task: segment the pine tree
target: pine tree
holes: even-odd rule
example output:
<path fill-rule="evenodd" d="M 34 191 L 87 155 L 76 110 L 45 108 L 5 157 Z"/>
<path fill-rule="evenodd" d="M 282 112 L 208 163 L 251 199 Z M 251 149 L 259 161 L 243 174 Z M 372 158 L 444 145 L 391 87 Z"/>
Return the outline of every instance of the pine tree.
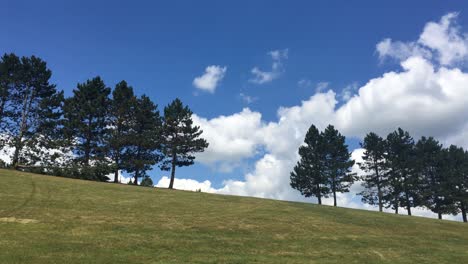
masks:
<path fill-rule="evenodd" d="M 399 206 L 406 207 L 409 216 L 411 214 L 411 207 L 415 207 L 420 205 L 419 180 L 418 176 L 415 170 L 416 165 L 415 164 L 416 160 L 414 150 L 414 142 L 412 137 L 405 131 L 398 127 L 398 130 L 391 133 L 387 136 L 387 148 L 386 153 L 387 169 L 387 173 L 389 191 L 385 198 L 395 211 L 397 214 Z"/>
<path fill-rule="evenodd" d="M 161 161 L 162 157 L 160 152 L 162 132 L 162 121 L 156 105 L 147 96 L 143 95 L 138 99 L 135 107 L 132 113 L 132 117 L 130 123 L 130 131 L 128 136 L 127 149 L 122 156 L 122 168 L 126 170 L 128 173 L 133 174 L 133 183 L 138 186 L 138 179 L 146 177 L 146 172 L 152 168 L 152 166 Z"/>
<path fill-rule="evenodd" d="M 13 54 L 5 54 L 1 57 L 0 62 L 0 131 L 3 135 L 7 131 L 6 126 L 6 120 L 11 114 L 11 99 L 12 91 L 17 87 L 20 80 L 19 76 L 21 72 L 21 63 L 20 59 L 16 55 L 12 53 Z"/>
<path fill-rule="evenodd" d="M 169 186 L 169 190 L 173 188 L 175 176 L 175 171 L 176 167 L 193 165 L 195 157 L 193 154 L 197 152 L 202 152 L 209 146 L 206 140 L 200 137 L 203 131 L 202 131 L 199 126 L 193 126 L 192 112 L 188 107 L 183 105 L 179 99 L 175 99 L 172 103 L 165 107 L 164 112 L 164 130 L 163 149 L 164 159 L 161 166 L 161 169 L 166 170 L 171 170 L 171 178 Z"/>
<path fill-rule="evenodd" d="M 52 73 L 47 67 L 46 62 L 35 56 L 20 58 L 20 64 L 16 64 L 18 60 L 11 54 L 10 58 L 16 66 L 16 73 L 11 74 L 13 81 L 10 85 L 8 93 L 10 98 L 9 113 L 7 133 L 10 140 L 9 144 L 14 150 L 12 161 L 14 168 L 18 168 L 20 163 L 34 164 L 39 159 L 38 152 L 43 151 L 42 147 L 50 147 L 48 139 L 51 134 L 44 134 L 49 132 L 53 132 L 53 128 L 61 115 L 60 109 L 63 98 L 63 93 L 56 90 L 56 86 L 49 83 Z"/>
<path fill-rule="evenodd" d="M 132 126 L 132 120 L 136 105 L 137 100 L 134 94 L 132 87 L 128 85 L 125 81 L 121 81 L 116 86 L 112 93 L 112 97 L 109 114 L 110 127 L 107 140 L 109 155 L 113 162 L 114 178 L 115 184 L 119 181 L 118 177 L 119 171 L 123 169 L 124 164 L 129 162 L 122 159 L 129 156 L 125 154 L 130 144 L 131 139 L 130 134 Z"/>
<path fill-rule="evenodd" d="M 330 190 L 334 200 L 334 206 L 337 206 L 336 193 L 345 192 L 349 192 L 349 189 L 354 182 L 355 178 L 355 174 L 351 172 L 351 168 L 355 163 L 355 161 L 351 159 L 351 154 L 348 150 L 347 146 L 345 143 L 345 137 L 340 134 L 332 125 L 329 125 L 322 134 L 324 145 L 324 172 L 328 181 L 328 187 Z"/>
<path fill-rule="evenodd" d="M 312 124 L 305 136 L 304 145 L 299 148 L 300 159 L 294 169 L 291 173 L 290 178 L 291 182 L 290 183 L 291 187 L 300 191 L 305 197 L 309 197 L 313 196 L 317 197 L 319 204 L 322 204 L 322 197 L 328 197 L 329 190 L 326 185 L 326 179 L 323 173 L 323 152 L 324 152 L 322 139 L 319 130 Z"/>
<path fill-rule="evenodd" d="M 372 132 L 367 134 L 360 146 L 365 149 L 363 157 L 363 162 L 358 164 L 360 167 L 366 174 L 361 177 L 365 190 L 358 194 L 363 195 L 362 201 L 369 204 L 379 206 L 379 211 L 383 212 L 383 198 L 385 190 L 386 179 L 385 178 L 385 140 L 376 134 Z"/>
<path fill-rule="evenodd" d="M 421 183 L 421 197 L 422 204 L 433 212 L 438 214 L 438 218 L 441 219 L 443 214 L 452 214 L 456 212 L 456 208 L 453 206 L 453 202 L 449 200 L 448 194 L 445 189 L 447 181 L 445 172 L 448 168 L 446 166 L 448 156 L 442 151 L 442 146 L 438 141 L 431 137 L 427 138 L 423 137 L 415 144 L 415 152 L 417 160 L 417 172 L 422 180 Z"/>
<path fill-rule="evenodd" d="M 66 99 L 64 106 L 64 131 L 76 156 L 75 163 L 82 165 L 81 172 L 86 173 L 83 177 L 90 179 L 103 181 L 107 180 L 106 174 L 109 172 L 107 166 L 105 141 L 109 123 L 108 116 L 110 100 L 109 98 L 110 90 L 104 83 L 99 76 L 94 78 L 83 83 L 79 83 L 73 93 L 73 97 Z"/>
<path fill-rule="evenodd" d="M 445 171 L 447 174 L 447 184 L 445 185 L 447 193 L 449 194 L 449 199 L 453 201 L 455 206 L 459 209 L 457 211 L 461 213 L 463 221 L 467 223 L 468 197 L 468 154 L 462 148 L 452 145 L 447 149 L 447 159 L 443 161 L 446 163 Z"/>

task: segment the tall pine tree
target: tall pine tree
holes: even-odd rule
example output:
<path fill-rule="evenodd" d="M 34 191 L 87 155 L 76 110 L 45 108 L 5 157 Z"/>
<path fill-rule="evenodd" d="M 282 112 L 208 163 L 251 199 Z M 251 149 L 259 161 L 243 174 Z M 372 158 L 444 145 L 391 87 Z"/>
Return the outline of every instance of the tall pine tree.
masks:
<path fill-rule="evenodd" d="M 337 204 L 336 193 L 349 192 L 350 187 L 354 182 L 355 178 L 355 174 L 351 173 L 351 169 L 355 162 L 355 161 L 351 159 L 351 154 L 348 150 L 347 146 L 345 143 L 345 137 L 338 132 L 332 125 L 329 125 L 322 134 L 324 146 L 324 172 L 327 178 L 327 183 L 333 197 L 335 207 Z"/>
<path fill-rule="evenodd" d="M 445 172 L 447 174 L 447 180 L 446 191 L 450 194 L 449 199 L 453 201 L 458 210 L 457 210 L 462 216 L 463 221 L 466 222 L 468 221 L 467 217 L 468 203 L 468 154 L 462 148 L 452 145 L 447 150 L 447 158 L 448 159 L 444 160 L 446 165 Z"/>
<path fill-rule="evenodd" d="M 137 99 L 134 94 L 132 87 L 128 85 L 125 81 L 120 81 L 115 87 L 112 93 L 112 98 L 109 111 L 110 128 L 108 132 L 108 138 L 107 140 L 109 155 L 113 162 L 114 178 L 116 184 L 119 180 L 119 173 L 123 168 L 125 163 L 128 162 L 123 158 L 129 158 L 129 155 L 124 155 L 131 143 L 132 135 L 130 135 L 133 123 L 134 129 L 137 122 L 135 113 L 137 105 Z M 150 110 L 148 118 L 153 118 L 153 114 Z M 133 140 L 137 140 L 137 138 L 133 138 Z M 133 119 L 135 122 L 131 123 Z M 140 137 L 137 134 L 136 137 Z"/>
<path fill-rule="evenodd" d="M 11 74 L 13 80 L 8 87 L 10 91 L 6 92 L 10 99 L 8 124 L 7 132 L 9 139 L 9 146 L 14 148 L 12 162 L 15 169 L 22 163 L 28 165 L 32 165 L 39 160 L 39 152 L 43 151 L 43 148 L 51 148 L 49 137 L 55 132 L 52 128 L 56 126 L 57 122 L 61 115 L 60 107 L 63 100 L 63 93 L 56 90 L 56 86 L 49 82 L 52 73 L 47 67 L 46 62 L 35 56 L 27 57 L 21 57 L 19 66 L 14 55 L 10 55 L 10 58 L 17 67 L 15 73 Z"/>
<path fill-rule="evenodd" d="M 172 189 L 174 184 L 175 174 L 176 167 L 193 165 L 195 157 L 193 154 L 197 152 L 203 152 L 208 146 L 208 142 L 204 139 L 200 137 L 203 131 L 201 130 L 199 126 L 194 126 L 192 118 L 192 112 L 188 107 L 183 105 L 179 99 L 175 99 L 172 103 L 165 107 L 164 112 L 164 126 L 163 133 L 164 135 L 162 149 L 164 155 L 164 159 L 161 165 L 161 169 L 166 170 L 171 170 L 171 178 L 169 186 L 169 189 Z"/>
<path fill-rule="evenodd" d="M 108 116 L 110 100 L 109 98 L 110 90 L 99 76 L 94 78 L 83 83 L 79 83 L 73 92 L 73 96 L 65 101 L 64 108 L 65 126 L 64 131 L 76 156 L 75 160 L 75 164 L 83 167 L 79 170 L 88 174 L 81 177 L 90 179 L 103 181 L 107 180 L 106 174 L 110 171 L 106 167 L 106 146 L 105 142 L 109 127 L 109 123 Z M 94 168 L 86 172 L 91 166 Z"/>
<path fill-rule="evenodd" d="M 1 57 L 0 62 L 0 133 L 4 134 L 7 130 L 6 124 L 7 120 L 6 119 L 11 116 L 12 99 L 11 97 L 14 89 L 19 85 L 21 70 L 21 63 L 20 58 L 15 55 L 16 54 L 10 53 L 12 54 L 5 54 Z"/>
<path fill-rule="evenodd" d="M 416 160 L 414 150 L 414 141 L 407 131 L 397 128 L 399 129 L 387 135 L 387 148 L 386 153 L 388 186 L 390 190 L 385 197 L 397 214 L 399 206 L 406 207 L 408 215 L 411 215 L 411 207 L 415 207 L 420 205 L 420 183 L 418 175 L 415 170 L 416 166 Z"/>
<path fill-rule="evenodd" d="M 290 175 L 290 183 L 291 187 L 301 192 L 305 197 L 309 197 L 313 196 L 317 197 L 319 204 L 322 204 L 322 197 L 328 197 L 329 190 L 326 184 L 326 179 L 323 172 L 323 164 L 324 156 L 323 141 L 319 131 L 314 125 L 311 125 L 306 134 L 304 141 L 305 145 L 300 146 L 299 151 L 300 159 Z"/>
<path fill-rule="evenodd" d="M 427 138 L 423 137 L 415 144 L 415 154 L 417 161 L 417 172 L 421 180 L 421 200 L 423 205 L 434 213 L 438 214 L 438 218 L 441 219 L 443 214 L 452 214 L 456 213 L 456 209 L 452 202 L 449 198 L 449 194 L 446 190 L 447 185 L 446 170 L 449 169 L 446 164 L 451 162 L 447 160 L 448 156 L 445 151 L 443 151 L 442 146 L 438 141 L 431 137 Z"/>
<path fill-rule="evenodd" d="M 367 134 L 360 146 L 365 149 L 363 157 L 363 162 L 358 164 L 360 167 L 366 174 L 361 177 L 363 187 L 366 188 L 359 194 L 363 196 L 362 201 L 372 205 L 378 205 L 380 213 L 383 211 L 383 198 L 385 190 L 386 179 L 385 178 L 385 140 L 376 134 L 372 132 Z"/>
<path fill-rule="evenodd" d="M 121 157 L 122 163 L 122 167 L 129 173 L 133 175 L 133 184 L 138 185 L 138 179 L 146 177 L 146 172 L 152 168 L 152 166 L 161 161 L 162 157 L 160 151 L 162 132 L 162 121 L 156 105 L 147 96 L 143 95 L 137 101 L 133 111 L 130 123 L 130 130 L 127 145 L 127 149 Z"/>

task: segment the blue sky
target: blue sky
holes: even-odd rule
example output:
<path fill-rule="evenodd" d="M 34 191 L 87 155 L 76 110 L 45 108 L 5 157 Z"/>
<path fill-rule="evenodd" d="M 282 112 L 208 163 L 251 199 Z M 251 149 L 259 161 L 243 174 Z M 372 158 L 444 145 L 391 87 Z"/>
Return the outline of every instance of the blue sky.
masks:
<path fill-rule="evenodd" d="M 210 120 L 221 115 L 232 116 L 247 107 L 253 112 L 261 114 L 261 122 L 265 126 L 270 122 L 278 122 L 278 108 L 300 106 L 302 101 L 307 101 L 315 94 L 318 82 L 329 83 L 324 92 L 331 88 L 337 95 L 336 109 L 348 102 L 338 97 L 346 87 L 354 87 L 351 94 L 356 94 L 360 87 L 390 71 L 402 71 L 400 64 L 404 59 L 377 51 L 375 46 L 386 38 L 406 42 L 417 41 L 426 24 L 431 21 L 437 22 L 449 12 L 458 12 L 455 28 L 468 29 L 468 5 L 462 1 L 358 1 L 277 1 L 36 1 L 1 1 L 0 21 L 4 33 L 0 39 L 0 53 L 11 52 L 25 56 L 36 55 L 46 60 L 53 73 L 53 81 L 69 95 L 78 82 L 100 75 L 111 88 L 123 78 L 133 86 L 138 94 L 148 94 L 161 108 L 177 96 L 190 106 L 197 116 Z M 242 180 L 255 169 L 257 164 L 271 151 L 268 145 L 262 143 L 255 147 L 255 151 L 241 158 L 242 162 L 232 166 L 228 172 L 221 170 L 214 165 L 205 163 L 177 171 L 177 177 L 202 181 L 209 180 L 213 188 L 221 188 L 226 180 Z M 194 87 L 193 80 L 204 73 L 206 67 L 212 65 L 227 67 L 213 94 Z M 281 59 L 277 79 L 261 84 L 252 82 L 252 70 L 255 66 L 264 71 L 271 71 L 274 60 L 267 52 L 287 50 L 287 57 Z M 429 122 L 413 128 L 411 124 L 424 120 L 417 117 L 417 121 L 404 119 L 404 123 L 417 135 L 423 128 L 429 134 L 439 135 L 444 138 L 454 138 L 459 131 L 440 131 Z M 338 125 L 345 130 L 351 150 L 358 147 L 359 137 L 357 130 Z M 432 65 L 456 67 L 462 71 L 465 67 L 464 58 L 452 65 L 434 62 L 435 55 L 427 59 Z M 151 174 L 156 182 L 165 174 L 156 169 Z M 248 104 L 243 100 L 241 94 L 256 99 Z M 396 118 L 388 127 L 393 128 L 398 123 Z M 441 51 L 429 46 L 435 54 Z M 279 198 L 274 195 L 254 195 L 252 195 Z M 276 140 L 288 141 L 287 137 Z"/>

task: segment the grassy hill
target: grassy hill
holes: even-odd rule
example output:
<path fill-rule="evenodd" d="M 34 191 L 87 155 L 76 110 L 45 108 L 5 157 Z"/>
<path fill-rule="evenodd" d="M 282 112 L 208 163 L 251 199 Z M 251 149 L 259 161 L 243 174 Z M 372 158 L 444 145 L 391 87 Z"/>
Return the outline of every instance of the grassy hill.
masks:
<path fill-rule="evenodd" d="M 180 191 L 176 191 L 92 182 L 0 170 L 0 263 L 263 263 L 468 263 L 468 225 L 461 223 L 356 210 L 308 204 Z"/>

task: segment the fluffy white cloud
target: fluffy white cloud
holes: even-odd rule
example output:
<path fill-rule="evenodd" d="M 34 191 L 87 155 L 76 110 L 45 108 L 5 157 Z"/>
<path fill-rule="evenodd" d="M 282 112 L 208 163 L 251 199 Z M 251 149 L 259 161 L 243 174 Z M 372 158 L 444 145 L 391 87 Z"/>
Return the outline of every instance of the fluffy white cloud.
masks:
<path fill-rule="evenodd" d="M 209 142 L 213 144 L 205 154 L 201 154 L 200 160 L 205 163 L 228 162 L 237 161 L 253 156 L 260 149 L 266 151 L 255 164 L 255 168 L 245 175 L 244 181 L 227 180 L 217 192 L 288 200 L 307 200 L 289 186 L 289 173 L 298 159 L 297 150 L 301 143 L 309 126 L 314 123 L 321 130 L 329 123 L 333 124 L 347 137 L 361 138 L 370 130 L 384 136 L 400 126 L 410 131 L 416 138 L 422 135 L 435 136 L 446 144 L 453 143 L 467 147 L 468 122 L 465 118 L 468 114 L 468 74 L 457 68 L 440 66 L 455 59 L 444 59 L 447 55 L 431 46 L 427 46 L 428 55 L 413 53 L 401 57 L 401 71 L 391 71 L 369 81 L 361 87 L 354 86 L 349 89 L 358 91 L 354 96 L 344 94 L 336 95 L 332 90 L 315 94 L 298 106 L 282 107 L 278 110 L 278 120 L 274 122 L 262 122 L 260 113 L 245 109 L 241 112 L 230 116 L 223 116 L 209 120 L 197 117 L 197 123 L 202 127 Z M 360 182 L 352 186 L 352 192 L 338 195 L 339 206 L 362 208 L 371 208 L 360 203 L 356 193 L 360 191 Z M 450 14 L 443 17 L 441 22 L 426 25 L 423 39 L 430 39 L 427 33 L 433 31 L 426 29 L 432 25 L 449 25 L 453 19 Z M 353 158 L 357 159 L 363 151 L 358 149 L 353 152 Z M 424 210 L 415 210 L 419 214 L 427 216 L 433 214 Z M 346 102 L 337 108 L 337 102 L 340 97 Z M 435 55 L 440 57 L 440 64 L 431 60 Z M 460 34 L 449 27 L 445 31 Z M 458 42 L 458 38 L 451 37 L 447 40 Z M 455 55 L 456 60 L 461 60 L 460 55 Z"/>
<path fill-rule="evenodd" d="M 224 171 L 230 171 L 232 167 L 238 164 L 243 158 L 251 157 L 256 154 L 257 149 L 259 142 L 258 137 L 260 136 L 257 132 L 262 125 L 261 114 L 257 112 L 253 112 L 246 107 L 242 112 L 227 116 L 221 116 L 209 120 L 195 115 L 193 117 L 194 123 L 203 129 L 203 136 L 209 143 L 209 147 L 203 152 L 197 155 L 197 160 L 216 167 Z"/>
<path fill-rule="evenodd" d="M 393 41 L 388 37 L 377 44 L 376 49 L 381 59 L 388 57 L 392 57 L 398 60 L 404 60 L 413 56 L 417 56 L 429 59 L 434 58 L 440 65 L 449 66 L 466 60 L 468 53 L 468 36 L 461 33 L 456 21 L 459 13 L 448 13 L 441 18 L 439 22 L 430 22 L 426 24 L 418 40 L 409 42 Z"/>
<path fill-rule="evenodd" d="M 283 60 L 288 59 L 288 48 L 283 50 L 277 50 L 271 51 L 267 54 L 272 58 L 272 67 L 271 71 L 263 71 L 257 67 L 255 67 L 250 71 L 253 75 L 252 79 L 249 81 L 258 84 L 262 84 L 270 82 L 279 77 L 283 71 Z"/>
<path fill-rule="evenodd" d="M 218 85 L 224 77 L 228 67 L 224 67 L 216 65 L 212 65 L 207 67 L 206 66 L 205 72 L 204 74 L 198 77 L 196 77 L 193 81 L 193 85 L 197 88 L 208 92 L 213 93 Z"/>

